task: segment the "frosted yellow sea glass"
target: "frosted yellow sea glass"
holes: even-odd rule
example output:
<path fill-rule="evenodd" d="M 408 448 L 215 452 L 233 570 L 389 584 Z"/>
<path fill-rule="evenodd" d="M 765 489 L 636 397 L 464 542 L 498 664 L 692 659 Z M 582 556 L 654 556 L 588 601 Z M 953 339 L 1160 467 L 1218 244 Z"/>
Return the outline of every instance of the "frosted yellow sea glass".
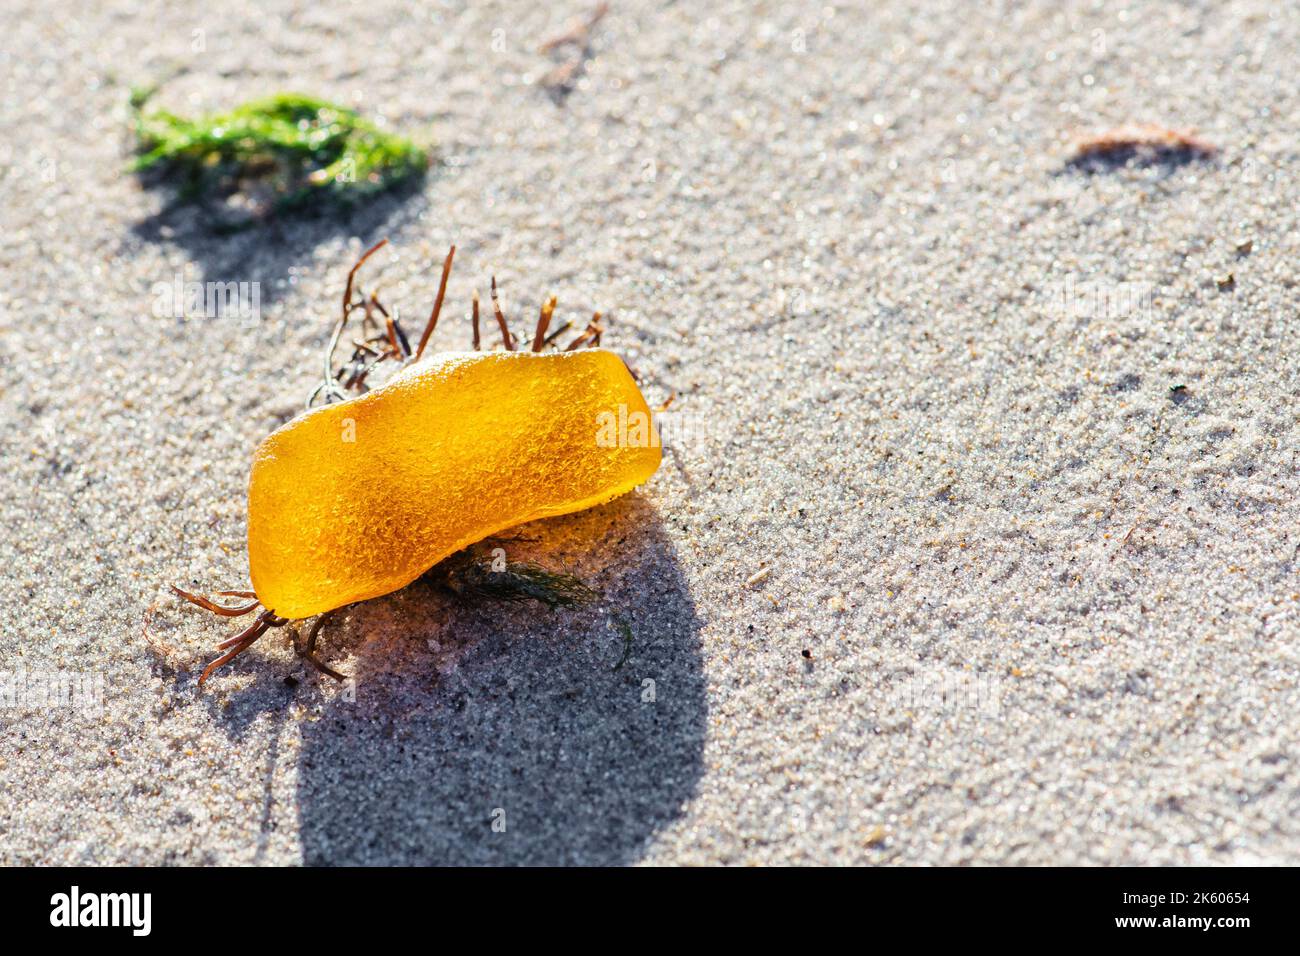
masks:
<path fill-rule="evenodd" d="M 661 450 L 645 401 L 622 360 L 610 351 L 594 348 L 558 353 L 500 352 L 443 353 L 408 369 L 384 386 L 359 398 L 307 412 L 269 435 L 257 450 L 249 481 L 248 543 L 251 580 L 259 600 L 280 617 L 301 618 L 398 590 L 450 554 L 495 533 L 535 519 L 577 511 L 608 501 L 646 481 L 660 464 Z"/>

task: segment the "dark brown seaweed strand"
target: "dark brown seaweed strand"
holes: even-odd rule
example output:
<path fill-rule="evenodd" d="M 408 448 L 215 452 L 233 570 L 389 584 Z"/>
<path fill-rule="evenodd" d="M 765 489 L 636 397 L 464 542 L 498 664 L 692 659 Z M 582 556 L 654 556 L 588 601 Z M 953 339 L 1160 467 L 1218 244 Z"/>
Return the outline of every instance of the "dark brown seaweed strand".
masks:
<path fill-rule="evenodd" d="M 410 344 L 397 318 L 395 316 L 392 320 L 392 324 L 400 343 L 402 350 L 402 357 L 409 359 L 412 355 Z"/>
<path fill-rule="evenodd" d="M 566 320 L 562 325 L 548 335 L 543 342 L 543 347 L 550 347 L 555 341 L 555 340 L 572 326 L 572 322 Z"/>
<path fill-rule="evenodd" d="M 333 372 L 333 357 L 342 334 L 347 323 L 354 304 L 351 300 L 353 287 L 356 274 L 361 267 L 374 253 L 387 244 L 388 239 L 383 239 L 366 251 L 353 266 L 348 275 L 342 305 L 342 313 L 338 324 L 335 329 L 325 354 L 322 386 L 328 397 L 346 397 L 339 388 Z"/>
<path fill-rule="evenodd" d="M 218 650 L 229 649 L 227 653 L 209 664 L 202 673 L 198 681 L 200 687 L 213 672 L 236 657 L 258 640 L 267 629 L 280 627 L 288 623 L 290 619 L 279 617 L 272 611 L 266 610 L 245 630 L 238 635 L 218 645 Z"/>
<path fill-rule="evenodd" d="M 480 308 L 479 295 L 476 289 L 473 294 L 472 303 L 472 337 L 473 349 L 476 351 L 480 350 L 480 317 L 479 310 Z"/>
<path fill-rule="evenodd" d="M 400 358 L 405 356 L 398 337 L 396 327 L 390 316 L 386 321 L 386 330 L 388 342 L 393 354 Z"/>
<path fill-rule="evenodd" d="M 251 636 L 259 635 L 271 626 L 269 619 L 275 616 L 264 610 L 249 627 L 235 636 L 217 645 L 217 650 L 225 650 L 246 640 Z"/>
<path fill-rule="evenodd" d="M 601 313 L 596 312 L 584 331 L 566 347 L 565 351 L 573 351 L 590 343 L 598 344 L 603 327 L 600 323 Z"/>
<path fill-rule="evenodd" d="M 205 668 L 198 681 L 198 685 L 202 686 L 213 672 L 228 663 L 252 645 L 267 629 L 269 625 L 262 615 L 250 627 L 231 642 L 224 642 L 218 649 L 231 648 L 228 652 L 209 664 Z"/>
<path fill-rule="evenodd" d="M 358 260 L 349 272 L 342 301 L 342 321 L 346 323 L 352 303 L 352 293 L 355 277 L 361 267 L 374 253 L 387 244 L 388 239 L 382 239 L 366 251 Z"/>
<path fill-rule="evenodd" d="M 377 296 L 377 289 L 372 292 L 368 298 L 369 307 L 376 310 L 386 318 L 389 318 L 389 313 Z"/>
<path fill-rule="evenodd" d="M 542 304 L 532 346 L 532 352 L 540 352 L 543 347 L 545 336 L 557 304 L 556 296 L 552 296 Z"/>
<path fill-rule="evenodd" d="M 255 600 L 251 603 L 243 606 L 231 607 L 216 604 L 207 598 L 185 591 L 174 585 L 170 585 L 171 589 L 176 595 L 193 604 L 219 616 L 228 617 L 235 617 L 244 615 L 258 607 L 260 602 Z M 244 597 L 256 597 L 250 593 L 218 592 L 224 595 Z"/>
<path fill-rule="evenodd" d="M 415 352 L 415 361 L 419 360 L 436 325 L 443 304 L 456 247 L 452 244 L 444 262 L 440 283 L 430 317 Z"/>
<path fill-rule="evenodd" d="M 198 681 L 198 685 L 202 686 L 212 672 L 234 659 L 254 643 L 265 632 L 267 625 L 260 621 L 255 626 L 259 629 L 251 636 L 222 656 L 205 667 Z"/>
<path fill-rule="evenodd" d="M 500 307 L 495 276 L 491 278 L 491 295 L 496 319 L 500 328 L 506 350 L 510 351 L 514 350 L 513 338 L 510 332 L 505 318 Z"/>
<path fill-rule="evenodd" d="M 299 645 L 297 638 L 294 639 L 294 647 L 296 655 L 306 660 L 319 671 L 341 682 L 347 680 L 344 675 L 321 662 L 315 655 L 315 650 L 319 633 L 326 622 L 334 612 L 330 611 L 319 616 L 310 629 L 305 647 Z"/>

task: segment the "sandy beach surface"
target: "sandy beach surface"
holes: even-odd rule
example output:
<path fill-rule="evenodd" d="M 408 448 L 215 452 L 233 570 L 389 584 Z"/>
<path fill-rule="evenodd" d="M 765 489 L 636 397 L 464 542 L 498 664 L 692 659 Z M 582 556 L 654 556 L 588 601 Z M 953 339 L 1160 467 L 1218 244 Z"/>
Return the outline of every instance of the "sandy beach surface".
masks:
<path fill-rule="evenodd" d="M 565 92 L 548 88 L 566 53 L 539 48 L 589 5 L 513 2 L 18 3 L 0 40 L 0 457 L 0 781 L 0 863 L 331 864 L 1040 864 L 1300 863 L 1300 517 L 1297 245 L 1300 18 L 1287 5 L 1254 0 L 1214 3 L 709 3 L 614 0 Z M 236 626 L 177 605 L 168 583 L 207 590 L 246 583 L 245 486 L 252 449 L 311 392 L 349 265 L 368 244 L 388 237 L 367 278 L 418 327 L 449 242 L 460 247 L 435 348 L 466 347 L 470 296 L 495 274 L 520 332 L 551 292 L 564 319 L 610 315 L 605 341 L 637 369 L 652 405 L 671 396 L 663 467 L 643 489 L 603 507 L 525 527 L 512 556 L 570 568 L 601 590 L 600 603 L 578 612 L 455 602 L 426 582 L 351 609 L 326 633 L 324 658 L 352 679 L 341 688 L 296 661 L 286 631 L 276 631 L 198 691 L 198 670 Z M 195 114 L 289 88 L 352 104 L 395 131 L 437 142 L 437 161 L 420 186 L 344 211 L 224 235 L 196 208 L 130 174 L 129 87 L 162 80 L 158 105 Z M 1191 130 L 1217 150 L 1071 162 L 1075 137 L 1137 122 Z M 249 282 L 257 309 L 180 317 L 157 308 L 160 284 Z"/>

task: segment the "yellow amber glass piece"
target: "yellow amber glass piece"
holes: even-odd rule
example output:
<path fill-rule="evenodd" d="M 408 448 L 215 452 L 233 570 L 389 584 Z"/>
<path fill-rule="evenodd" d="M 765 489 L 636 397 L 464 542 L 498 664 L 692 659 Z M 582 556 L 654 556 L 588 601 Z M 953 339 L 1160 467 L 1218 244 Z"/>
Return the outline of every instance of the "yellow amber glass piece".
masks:
<path fill-rule="evenodd" d="M 257 450 L 249 481 L 248 544 L 251 582 L 263 605 L 281 617 L 303 618 L 400 589 L 452 553 L 502 530 L 536 519 L 578 511 L 607 501 L 647 481 L 661 462 L 661 447 L 645 401 L 621 358 L 606 349 L 592 348 L 556 353 L 504 352 L 443 353 L 408 369 L 382 387 L 361 397 L 309 411 L 270 434 Z"/>

